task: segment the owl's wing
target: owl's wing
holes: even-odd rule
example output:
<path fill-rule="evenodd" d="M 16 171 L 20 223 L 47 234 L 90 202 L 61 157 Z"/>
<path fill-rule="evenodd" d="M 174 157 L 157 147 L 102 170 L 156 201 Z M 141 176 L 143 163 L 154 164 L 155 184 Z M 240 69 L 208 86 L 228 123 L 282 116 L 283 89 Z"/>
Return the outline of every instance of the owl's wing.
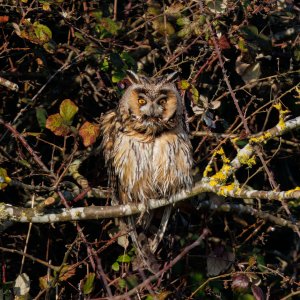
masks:
<path fill-rule="evenodd" d="M 102 137 L 101 147 L 104 154 L 105 164 L 107 168 L 109 185 L 112 189 L 114 194 L 113 199 L 113 202 L 117 202 L 118 197 L 119 196 L 115 194 L 118 190 L 118 180 L 116 175 L 114 171 L 113 162 L 113 149 L 115 141 L 118 128 L 118 121 L 116 111 L 110 111 L 101 117 L 100 122 L 101 123 L 100 130 Z"/>

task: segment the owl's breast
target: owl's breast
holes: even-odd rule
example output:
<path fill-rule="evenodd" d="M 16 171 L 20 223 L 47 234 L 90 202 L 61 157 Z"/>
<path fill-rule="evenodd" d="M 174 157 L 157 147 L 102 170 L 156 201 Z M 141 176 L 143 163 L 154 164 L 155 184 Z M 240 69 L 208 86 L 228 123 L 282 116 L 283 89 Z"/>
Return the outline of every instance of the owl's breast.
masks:
<path fill-rule="evenodd" d="M 192 162 L 191 147 L 189 139 L 186 133 L 165 133 L 148 143 L 142 142 L 132 136 L 128 136 L 120 132 L 116 138 L 112 158 L 113 156 L 112 166 L 118 178 L 120 189 L 126 194 L 130 201 L 144 202 L 150 199 L 156 199 L 164 197 L 168 197 L 183 190 L 190 189 L 192 185 L 191 172 Z"/>

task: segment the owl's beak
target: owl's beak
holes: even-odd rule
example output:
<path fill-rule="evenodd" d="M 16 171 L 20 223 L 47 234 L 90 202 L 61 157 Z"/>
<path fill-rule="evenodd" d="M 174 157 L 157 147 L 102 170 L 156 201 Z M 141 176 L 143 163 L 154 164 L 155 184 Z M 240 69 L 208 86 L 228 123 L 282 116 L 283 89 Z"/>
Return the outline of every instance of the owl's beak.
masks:
<path fill-rule="evenodd" d="M 156 118 L 160 117 L 162 112 L 160 107 L 155 103 L 153 103 L 149 108 L 148 114 L 147 115 L 152 118 Z"/>

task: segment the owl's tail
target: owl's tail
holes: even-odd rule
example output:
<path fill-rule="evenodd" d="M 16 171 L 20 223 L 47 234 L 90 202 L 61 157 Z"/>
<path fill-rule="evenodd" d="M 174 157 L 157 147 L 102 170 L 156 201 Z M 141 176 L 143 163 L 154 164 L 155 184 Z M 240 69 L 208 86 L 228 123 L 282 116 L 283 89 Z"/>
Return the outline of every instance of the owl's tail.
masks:
<path fill-rule="evenodd" d="M 148 240 L 145 234 L 143 233 L 138 234 L 136 228 L 136 218 L 132 216 L 126 217 L 128 225 L 130 228 L 130 236 L 134 246 L 136 250 L 137 257 L 141 262 L 140 266 L 142 266 L 146 268 L 151 272 L 154 274 L 158 272 L 159 270 L 159 265 L 155 258 L 154 254 L 151 251 L 149 245 Z"/>
<path fill-rule="evenodd" d="M 172 207 L 170 206 L 166 206 L 164 210 L 164 211 L 159 228 L 153 239 L 150 243 L 150 249 L 152 253 L 155 253 L 157 249 L 159 244 L 162 240 L 164 236 L 165 232 L 167 228 L 168 223 L 172 209 Z"/>
<path fill-rule="evenodd" d="M 137 233 L 136 226 L 137 221 L 135 217 L 129 216 L 127 219 L 128 225 L 131 227 L 130 236 L 139 256 L 143 263 L 152 273 L 156 273 L 159 269 L 159 265 L 156 260 L 154 254 L 156 251 L 160 242 L 161 242 L 164 236 L 168 223 L 172 209 L 172 206 L 166 206 L 160 224 L 159 228 L 155 234 L 153 239 L 147 238 L 143 232 L 139 234 Z M 150 216 L 150 221 L 152 218 Z"/>

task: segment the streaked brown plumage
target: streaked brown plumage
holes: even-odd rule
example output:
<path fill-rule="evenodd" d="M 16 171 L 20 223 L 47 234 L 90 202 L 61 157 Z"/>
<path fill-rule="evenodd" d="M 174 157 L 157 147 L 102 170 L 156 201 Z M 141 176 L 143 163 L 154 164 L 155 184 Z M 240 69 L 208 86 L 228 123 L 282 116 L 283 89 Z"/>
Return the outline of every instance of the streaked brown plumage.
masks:
<path fill-rule="evenodd" d="M 102 145 L 111 183 L 114 189 L 116 199 L 123 203 L 134 202 L 147 204 L 148 199 L 168 198 L 183 190 L 189 190 L 192 186 L 192 179 L 191 172 L 192 162 L 191 145 L 189 140 L 184 107 L 182 100 L 173 82 L 174 74 L 158 79 L 153 79 L 137 75 L 129 71 L 128 77 L 132 84 L 125 92 L 116 110 L 108 112 L 102 117 L 101 124 L 103 138 Z"/>

